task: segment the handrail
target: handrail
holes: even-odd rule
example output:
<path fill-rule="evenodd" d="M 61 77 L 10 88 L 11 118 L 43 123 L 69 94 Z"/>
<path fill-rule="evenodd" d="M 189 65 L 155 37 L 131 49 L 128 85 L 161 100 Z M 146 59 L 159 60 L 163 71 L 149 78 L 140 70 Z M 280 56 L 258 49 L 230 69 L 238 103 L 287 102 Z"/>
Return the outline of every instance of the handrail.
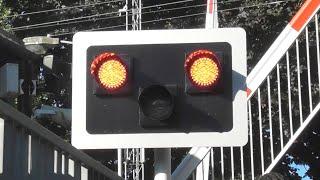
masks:
<path fill-rule="evenodd" d="M 10 120 L 14 121 L 25 128 L 31 131 L 31 132 L 48 141 L 60 149 L 64 152 L 68 153 L 70 156 L 76 160 L 80 161 L 90 168 L 91 168 L 105 176 L 113 180 L 119 180 L 123 179 L 114 172 L 108 168 L 92 158 L 88 155 L 72 146 L 72 145 L 66 142 L 62 139 L 36 122 L 32 120 L 28 117 L 11 106 L 1 100 L 0 101 L 0 114 L 5 117 L 4 120 Z"/>
<path fill-rule="evenodd" d="M 0 47 L 3 52 L 9 52 L 15 57 L 22 60 L 22 61 L 29 60 L 27 61 L 33 60 L 31 61 L 36 61 L 41 59 L 41 56 L 38 55 L 32 52 L 25 48 L 22 41 L 7 32 L 0 29 Z M 0 63 L 1 65 L 1 60 Z"/>
<path fill-rule="evenodd" d="M 247 89 L 248 99 L 253 95 L 260 85 L 266 78 L 276 65 L 281 59 L 285 54 L 285 53 L 296 39 L 307 24 L 311 21 L 312 17 L 316 14 L 320 7 L 320 0 L 306 0 L 303 5 L 289 23 L 280 34 L 264 55 L 250 73 L 247 78 Z"/>
<path fill-rule="evenodd" d="M 297 140 L 302 133 L 305 128 L 309 125 L 311 121 L 316 115 L 319 112 L 320 108 L 320 102 L 315 108 L 309 115 L 303 123 L 298 129 L 285 146 L 276 157 L 272 162 L 267 168 L 265 171 L 265 173 L 270 173 L 272 170 L 282 158 L 289 149 L 293 143 Z"/>

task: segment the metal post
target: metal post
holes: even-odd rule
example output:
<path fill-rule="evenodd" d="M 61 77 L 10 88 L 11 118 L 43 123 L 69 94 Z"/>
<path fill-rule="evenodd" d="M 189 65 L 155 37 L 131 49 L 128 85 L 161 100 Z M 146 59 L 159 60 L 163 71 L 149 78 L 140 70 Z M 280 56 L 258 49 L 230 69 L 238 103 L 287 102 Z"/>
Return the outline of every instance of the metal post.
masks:
<path fill-rule="evenodd" d="M 164 148 L 160 149 L 154 149 L 154 180 L 171 180 L 171 149 L 169 148 Z"/>
<path fill-rule="evenodd" d="M 207 155 L 210 151 L 211 148 L 209 147 L 193 147 L 189 152 L 188 154 L 183 160 L 180 164 L 175 170 L 172 174 L 173 179 L 176 180 L 182 180 L 187 179 L 200 163 Z"/>
<path fill-rule="evenodd" d="M 32 81 L 32 75 L 33 67 L 32 63 L 27 61 L 23 61 L 21 65 L 19 70 L 20 72 L 20 78 L 24 79 L 24 83 L 22 88 L 24 92 L 24 94 L 20 95 L 18 99 L 18 109 L 25 114 L 30 117 L 32 113 L 32 109 L 31 100 L 32 96 L 31 95 L 32 91 L 31 87 L 33 86 Z M 35 88 L 34 86 L 33 88 Z"/>
<path fill-rule="evenodd" d="M 128 157 L 128 149 L 125 149 L 125 157 L 124 155 L 125 159 L 124 164 L 125 162 L 124 167 L 124 180 L 127 180 L 127 171 Z"/>
<path fill-rule="evenodd" d="M 208 180 L 209 176 L 208 177 L 209 173 L 210 159 L 210 154 L 209 152 L 197 167 L 196 172 L 196 180 Z"/>
<path fill-rule="evenodd" d="M 126 31 L 128 31 L 128 19 L 129 15 L 128 10 L 128 0 L 126 0 L 126 5 L 125 3 L 126 10 L 125 15 L 126 13 Z"/>
<path fill-rule="evenodd" d="M 140 150 L 140 163 L 142 164 L 141 167 L 141 172 L 142 176 L 141 180 L 144 180 L 144 170 L 145 156 L 145 150 L 146 149 L 142 148 Z"/>
<path fill-rule="evenodd" d="M 122 176 L 122 150 L 121 149 L 117 149 L 118 161 L 118 170 L 117 168 L 118 172 L 118 174 L 121 178 Z"/>
<path fill-rule="evenodd" d="M 121 178 L 122 176 L 122 149 L 117 149 L 118 168 L 117 170 L 118 172 L 118 174 Z M 125 10 L 126 26 L 126 31 L 128 31 L 128 19 L 129 15 L 128 10 L 128 0 L 126 0 L 125 3 L 124 10 Z M 127 162 L 127 156 L 128 150 L 127 148 L 124 152 L 125 156 L 125 161 L 124 174 L 125 180 L 127 179 L 127 165 L 126 160 Z M 121 10 L 118 11 L 121 12 Z"/>

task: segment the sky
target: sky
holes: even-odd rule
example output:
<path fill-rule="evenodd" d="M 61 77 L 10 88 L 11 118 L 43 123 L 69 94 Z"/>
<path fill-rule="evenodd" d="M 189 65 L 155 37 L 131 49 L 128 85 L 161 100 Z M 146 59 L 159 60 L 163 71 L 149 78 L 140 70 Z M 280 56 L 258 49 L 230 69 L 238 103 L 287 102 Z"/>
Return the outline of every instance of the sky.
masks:
<path fill-rule="evenodd" d="M 301 177 L 301 180 L 311 180 L 311 179 L 306 173 L 310 168 L 310 166 L 306 164 L 297 164 L 294 162 L 293 162 L 290 164 L 289 165 L 293 170 L 294 171 Z"/>

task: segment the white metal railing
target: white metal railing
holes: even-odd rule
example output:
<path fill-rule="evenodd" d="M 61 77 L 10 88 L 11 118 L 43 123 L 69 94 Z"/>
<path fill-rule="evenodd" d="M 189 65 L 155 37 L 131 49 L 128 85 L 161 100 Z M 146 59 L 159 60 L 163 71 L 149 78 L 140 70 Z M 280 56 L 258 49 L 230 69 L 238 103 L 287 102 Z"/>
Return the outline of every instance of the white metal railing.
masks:
<path fill-rule="evenodd" d="M 256 66 L 248 76 L 247 80 L 248 92 L 248 110 L 249 132 L 249 141 L 247 145 L 243 147 L 216 147 L 211 149 L 211 153 L 198 156 L 194 156 L 203 160 L 198 169 L 192 173 L 191 179 L 255 179 L 264 174 L 271 172 L 280 160 L 318 112 L 320 108 L 320 66 L 319 43 L 319 14 L 320 2 L 317 0 L 307 0 L 295 16 L 275 41 Z"/>
<path fill-rule="evenodd" d="M 67 142 L 29 118 L 1 100 L 0 101 L 0 179 L 13 180 L 32 179 L 72 180 L 76 180 L 115 179 L 122 179 L 117 174 L 89 156 L 81 151 L 75 148 Z"/>

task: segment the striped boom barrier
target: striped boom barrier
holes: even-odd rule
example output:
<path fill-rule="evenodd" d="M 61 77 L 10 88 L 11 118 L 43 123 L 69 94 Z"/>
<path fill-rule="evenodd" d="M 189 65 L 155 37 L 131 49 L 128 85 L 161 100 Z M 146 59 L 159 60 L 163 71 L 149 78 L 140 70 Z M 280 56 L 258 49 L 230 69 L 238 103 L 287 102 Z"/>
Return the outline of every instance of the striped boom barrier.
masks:
<path fill-rule="evenodd" d="M 218 28 L 218 17 L 217 4 L 217 0 L 207 0 L 207 8 L 206 17 L 205 28 L 209 29 L 212 28 Z"/>
<path fill-rule="evenodd" d="M 267 51 L 248 76 L 247 79 L 247 91 L 248 99 L 251 97 L 260 85 L 266 78 L 267 76 L 276 65 L 291 45 L 296 39 L 300 33 L 312 18 L 316 14 L 320 7 L 320 0 L 306 0 L 304 4 L 296 14 L 274 42 Z"/>

